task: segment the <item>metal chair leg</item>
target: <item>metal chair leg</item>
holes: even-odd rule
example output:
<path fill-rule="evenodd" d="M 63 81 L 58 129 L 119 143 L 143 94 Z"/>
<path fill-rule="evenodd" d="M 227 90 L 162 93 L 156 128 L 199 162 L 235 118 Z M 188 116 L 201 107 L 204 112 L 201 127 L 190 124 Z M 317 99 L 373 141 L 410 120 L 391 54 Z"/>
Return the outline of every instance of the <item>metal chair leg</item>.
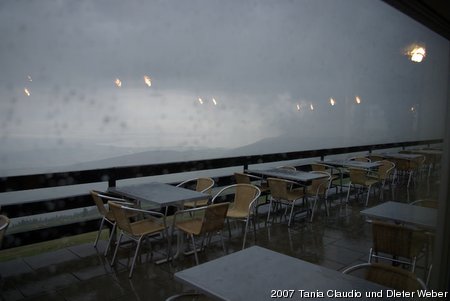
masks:
<path fill-rule="evenodd" d="M 121 240 L 123 235 L 123 232 L 121 232 L 119 236 L 119 239 L 118 239 L 116 247 L 114 253 L 111 263 L 111 267 L 112 266 L 115 264 L 115 260 L 117 255 L 118 249 L 120 245 Z"/>
<path fill-rule="evenodd" d="M 101 221 L 99 229 L 94 243 L 93 245 L 95 248 L 97 244 L 104 224 L 105 218 L 103 217 Z"/>
<path fill-rule="evenodd" d="M 229 218 L 226 218 L 228 227 L 229 237 L 230 239 L 231 237 L 231 230 Z"/>
<path fill-rule="evenodd" d="M 368 189 L 365 203 L 365 207 L 369 206 L 368 205 L 369 198 L 370 194 L 371 186 L 369 186 Z"/>
<path fill-rule="evenodd" d="M 197 252 L 197 249 L 194 236 L 193 234 L 190 234 L 193 247 L 194 253 L 196 264 L 197 266 L 199 263 Z"/>
<path fill-rule="evenodd" d="M 247 234 L 248 224 L 249 218 L 247 218 L 245 225 L 245 229 L 243 241 L 242 250 L 245 248 L 246 238 Z"/>
<path fill-rule="evenodd" d="M 107 246 L 104 253 L 104 257 L 105 255 L 106 257 L 109 250 L 111 244 L 114 239 L 114 237 L 116 229 L 116 223 L 114 223 L 112 228 L 111 231 Z"/>
<path fill-rule="evenodd" d="M 270 215 L 272 209 L 273 203 L 273 199 L 274 198 L 270 197 L 269 206 L 268 213 L 267 215 L 266 224 L 269 223 Z"/>
<path fill-rule="evenodd" d="M 139 253 L 140 248 L 142 239 L 142 237 L 140 237 L 137 244 L 136 249 L 132 263 L 129 274 L 129 278 L 131 278 L 133 273 L 134 268 L 137 257 Z"/>
<path fill-rule="evenodd" d="M 293 201 L 291 205 L 291 210 L 288 223 L 288 227 L 290 227 L 292 219 L 294 206 L 295 205 L 295 201 Z"/>

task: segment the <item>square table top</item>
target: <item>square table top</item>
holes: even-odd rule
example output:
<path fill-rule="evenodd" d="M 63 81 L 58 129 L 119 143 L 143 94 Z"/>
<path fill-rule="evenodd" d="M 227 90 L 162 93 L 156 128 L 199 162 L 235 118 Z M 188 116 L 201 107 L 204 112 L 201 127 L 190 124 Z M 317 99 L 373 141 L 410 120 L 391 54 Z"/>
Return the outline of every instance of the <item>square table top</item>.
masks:
<path fill-rule="evenodd" d="M 273 168 L 275 169 L 259 170 L 246 170 L 247 173 L 266 177 L 272 177 L 285 179 L 297 182 L 303 184 L 307 184 L 311 183 L 311 181 L 316 179 L 323 178 L 325 175 L 318 173 L 314 173 L 301 171 L 297 171 L 285 169 L 279 169 Z"/>
<path fill-rule="evenodd" d="M 318 163 L 324 164 L 337 167 L 350 167 L 366 169 L 372 169 L 377 167 L 381 165 L 381 163 L 379 162 L 366 162 L 353 160 L 343 159 L 338 159 L 334 160 L 330 160 L 318 161 Z"/>
<path fill-rule="evenodd" d="M 361 211 L 361 214 L 372 218 L 386 220 L 391 220 L 395 222 L 407 224 L 428 230 L 435 230 L 437 222 L 437 210 L 433 208 L 422 207 L 420 206 L 397 202 L 389 201 Z"/>
<path fill-rule="evenodd" d="M 190 286 L 214 299 L 221 300 L 243 301 L 254 300 L 274 300 L 273 295 L 279 290 L 288 292 L 292 290 L 291 300 L 300 300 L 306 297 L 304 291 L 324 294 L 322 299 L 332 299 L 328 294 L 334 293 L 333 289 L 338 293 L 356 291 L 362 293 L 362 298 L 355 298 L 363 301 L 366 291 L 377 292 L 387 289 L 386 287 L 349 275 L 279 253 L 257 246 L 248 248 L 176 273 L 174 275 L 176 280 Z M 303 290 L 303 294 L 298 290 Z M 343 298 L 348 300 L 351 298 Z"/>
<path fill-rule="evenodd" d="M 416 159 L 423 156 L 422 154 L 412 153 L 383 153 L 381 155 L 387 158 L 401 159 L 412 160 Z"/>
<path fill-rule="evenodd" d="M 209 197 L 211 195 L 164 183 L 155 182 L 124 186 L 122 187 L 110 187 L 108 191 L 130 198 L 162 207 L 179 204 L 185 201 L 191 201 L 202 200 Z"/>
<path fill-rule="evenodd" d="M 442 150 L 432 149 L 414 149 L 410 151 L 412 152 L 411 153 L 427 155 L 439 156 L 443 155 L 443 151 Z"/>

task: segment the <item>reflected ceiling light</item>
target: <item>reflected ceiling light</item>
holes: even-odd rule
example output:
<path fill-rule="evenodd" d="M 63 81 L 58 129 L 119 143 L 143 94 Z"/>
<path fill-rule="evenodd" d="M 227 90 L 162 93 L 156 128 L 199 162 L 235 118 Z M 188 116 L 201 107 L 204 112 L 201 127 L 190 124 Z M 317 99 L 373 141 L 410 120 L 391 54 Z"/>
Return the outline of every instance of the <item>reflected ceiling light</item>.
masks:
<path fill-rule="evenodd" d="M 361 102 L 361 100 L 359 96 L 356 96 L 355 98 L 355 102 L 358 104 L 362 103 Z"/>
<path fill-rule="evenodd" d="M 217 102 L 214 97 L 213 99 L 212 97 L 212 101 L 214 105 L 217 105 Z"/>
<path fill-rule="evenodd" d="M 335 104 L 335 100 L 332 98 L 330 98 L 330 102 L 331 106 L 334 106 Z"/>
<path fill-rule="evenodd" d="M 415 111 L 415 107 L 413 105 L 410 109 L 411 112 L 414 112 Z"/>
<path fill-rule="evenodd" d="M 300 111 L 301 108 L 299 103 L 298 105 L 297 103 L 296 108 L 297 106 L 297 111 Z"/>
<path fill-rule="evenodd" d="M 203 104 L 203 100 L 200 98 L 198 98 L 198 102 L 201 104 Z"/>
<path fill-rule="evenodd" d="M 310 105 L 310 110 L 313 111 L 314 109 L 314 107 L 312 103 Z"/>
<path fill-rule="evenodd" d="M 32 82 L 32 77 L 29 75 L 27 75 L 27 77 L 28 81 Z"/>
<path fill-rule="evenodd" d="M 152 86 L 151 78 L 149 76 L 145 75 L 144 77 L 144 81 L 147 86 L 150 87 Z"/>
<path fill-rule="evenodd" d="M 26 96 L 30 96 L 31 94 L 28 88 L 24 88 L 24 90 L 23 90 Z"/>
<path fill-rule="evenodd" d="M 418 63 L 422 62 L 426 55 L 426 51 L 424 46 L 416 45 L 418 44 L 413 44 L 407 48 L 406 54 L 410 59 L 412 61 Z"/>
<path fill-rule="evenodd" d="M 120 79 L 118 78 L 116 78 L 114 82 L 116 86 L 120 88 L 122 85 L 122 83 Z"/>

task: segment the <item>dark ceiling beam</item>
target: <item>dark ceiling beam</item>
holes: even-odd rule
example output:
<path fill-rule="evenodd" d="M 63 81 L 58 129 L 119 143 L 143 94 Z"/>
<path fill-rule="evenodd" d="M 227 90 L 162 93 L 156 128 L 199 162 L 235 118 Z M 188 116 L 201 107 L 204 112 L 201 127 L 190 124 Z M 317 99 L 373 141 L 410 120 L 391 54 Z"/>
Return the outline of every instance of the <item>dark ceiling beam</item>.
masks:
<path fill-rule="evenodd" d="M 433 31 L 447 39 L 450 40 L 450 12 L 448 0 L 381 0 L 388 4 L 412 18 L 419 22 Z"/>

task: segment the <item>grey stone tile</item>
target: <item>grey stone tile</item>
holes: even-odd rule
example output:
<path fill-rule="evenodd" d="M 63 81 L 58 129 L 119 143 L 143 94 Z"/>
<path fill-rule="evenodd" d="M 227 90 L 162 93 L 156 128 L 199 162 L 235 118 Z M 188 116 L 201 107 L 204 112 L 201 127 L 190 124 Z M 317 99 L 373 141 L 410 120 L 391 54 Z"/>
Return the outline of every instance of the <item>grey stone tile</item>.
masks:
<path fill-rule="evenodd" d="M 84 281 L 73 283 L 64 287 L 64 288 L 58 290 L 58 293 L 62 295 L 67 301 L 79 301 L 100 300 L 112 300 L 128 293 L 127 289 L 122 286 L 110 275 L 106 275 L 89 279 L 88 281 Z"/>
<path fill-rule="evenodd" d="M 111 267 L 108 263 L 106 263 L 102 265 L 101 264 L 97 265 L 93 265 L 73 272 L 73 275 L 77 278 L 81 280 L 88 280 L 99 276 L 106 275 L 113 273 L 113 269 Z"/>
<path fill-rule="evenodd" d="M 330 260 L 336 262 L 346 265 L 357 260 L 362 257 L 365 253 L 355 251 L 345 248 L 339 247 L 335 245 L 328 245 L 324 250 L 324 257 L 326 260 Z"/>
<path fill-rule="evenodd" d="M 28 264 L 27 264 L 21 259 L 13 259 L 15 260 L 0 262 L 0 276 L 3 277 L 19 276 L 19 275 L 28 273 L 32 273 L 33 271 Z"/>
<path fill-rule="evenodd" d="M 15 301 L 24 299 L 24 297 L 22 293 L 16 288 L 13 286 L 4 285 L 0 286 L 0 300 L 5 301 Z"/>
<path fill-rule="evenodd" d="M 39 269 L 45 267 L 50 267 L 48 266 L 64 263 L 66 262 L 79 260 L 80 258 L 68 250 L 66 249 L 61 249 L 59 250 L 45 253 L 29 257 L 24 258 L 23 260 L 34 269 Z"/>
<path fill-rule="evenodd" d="M 91 256 L 103 256 L 104 250 L 105 250 L 107 245 L 107 241 L 100 240 L 97 244 L 96 248 L 95 246 L 94 248 L 93 243 L 91 243 L 79 245 L 68 247 L 67 249 L 76 255 L 82 258 L 88 257 Z M 111 252 L 111 249 L 108 251 Z"/>
<path fill-rule="evenodd" d="M 59 274 L 59 275 L 47 278 L 41 279 L 38 278 L 34 281 L 27 281 L 22 283 L 18 283 L 19 288 L 23 295 L 28 297 L 47 293 L 74 283 L 78 283 L 79 281 L 77 278 L 70 274 Z"/>
<path fill-rule="evenodd" d="M 55 291 L 51 291 L 49 292 L 35 296 L 23 299 L 23 301 L 65 301 L 65 299 Z"/>

